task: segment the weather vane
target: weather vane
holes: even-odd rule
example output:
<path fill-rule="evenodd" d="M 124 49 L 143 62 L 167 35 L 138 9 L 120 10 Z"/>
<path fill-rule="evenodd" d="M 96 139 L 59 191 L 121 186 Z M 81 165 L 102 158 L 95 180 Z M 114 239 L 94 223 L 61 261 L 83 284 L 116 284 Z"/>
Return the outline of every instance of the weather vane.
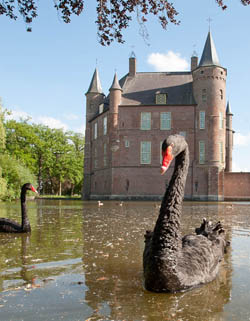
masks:
<path fill-rule="evenodd" d="M 136 56 L 134 50 L 135 46 L 133 45 L 130 46 L 132 50 L 130 56 L 130 58 L 135 58 Z"/>
<path fill-rule="evenodd" d="M 209 17 L 207 20 L 209 24 L 209 30 L 210 32 L 211 23 L 212 19 Z"/>

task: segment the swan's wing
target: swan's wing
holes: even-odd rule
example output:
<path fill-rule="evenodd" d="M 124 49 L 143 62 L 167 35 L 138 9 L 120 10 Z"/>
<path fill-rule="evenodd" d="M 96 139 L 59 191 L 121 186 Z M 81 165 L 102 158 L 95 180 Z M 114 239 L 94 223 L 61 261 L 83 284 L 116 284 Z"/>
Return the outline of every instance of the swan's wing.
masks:
<path fill-rule="evenodd" d="M 10 219 L 4 218 L 0 218 L 0 232 L 7 232 L 11 233 L 20 232 L 21 230 L 21 225 L 18 223 Z"/>

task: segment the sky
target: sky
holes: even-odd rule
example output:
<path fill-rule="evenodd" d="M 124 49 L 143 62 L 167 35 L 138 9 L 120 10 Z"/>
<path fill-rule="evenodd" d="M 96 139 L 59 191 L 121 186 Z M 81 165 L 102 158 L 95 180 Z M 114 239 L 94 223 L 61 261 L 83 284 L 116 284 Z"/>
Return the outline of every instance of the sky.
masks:
<path fill-rule="evenodd" d="M 43 0 L 38 2 L 38 16 L 32 24 L 32 32 L 26 32 L 26 27 L 21 17 L 16 22 L 0 15 L 0 95 L 4 109 L 10 110 L 14 119 L 31 117 L 32 122 L 39 123 L 52 127 L 84 133 L 85 125 L 85 95 L 96 67 L 98 69 L 103 91 L 107 96 L 115 71 L 120 79 L 128 72 L 128 64 L 130 55 L 133 50 L 137 60 L 137 70 L 142 72 L 159 71 L 182 71 L 190 69 L 190 58 L 194 51 L 201 57 L 209 29 L 209 24 L 219 59 L 221 65 L 227 69 L 227 99 L 230 103 L 233 116 L 234 141 L 233 160 L 233 171 L 250 171 L 250 121 L 249 117 L 250 93 L 249 80 L 250 76 L 250 42 L 249 38 L 250 22 L 250 6 L 242 6 L 239 0 L 227 0 L 228 10 L 222 11 L 214 0 L 172 0 L 179 15 L 180 25 L 169 25 L 167 31 L 162 29 L 156 18 L 148 15 L 148 21 L 146 25 L 149 37 L 146 41 L 140 34 L 139 26 L 135 18 L 124 34 L 125 44 L 112 43 L 109 47 L 103 47 L 98 42 L 97 34 L 95 4 L 95 0 L 85 0 L 85 10 L 79 17 L 73 17 L 71 24 L 66 24 L 61 20 L 53 6 L 53 0 Z"/>

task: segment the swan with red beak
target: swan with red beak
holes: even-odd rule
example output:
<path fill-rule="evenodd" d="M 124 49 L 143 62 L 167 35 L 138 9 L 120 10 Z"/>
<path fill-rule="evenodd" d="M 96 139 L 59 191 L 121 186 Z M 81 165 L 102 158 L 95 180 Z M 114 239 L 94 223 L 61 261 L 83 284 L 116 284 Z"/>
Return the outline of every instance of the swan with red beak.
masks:
<path fill-rule="evenodd" d="M 167 171 L 168 167 L 169 167 L 172 160 L 174 158 L 172 154 L 172 145 L 168 146 L 164 151 L 162 148 L 162 158 L 161 175 L 162 175 Z M 164 143 L 163 144 L 164 146 Z"/>

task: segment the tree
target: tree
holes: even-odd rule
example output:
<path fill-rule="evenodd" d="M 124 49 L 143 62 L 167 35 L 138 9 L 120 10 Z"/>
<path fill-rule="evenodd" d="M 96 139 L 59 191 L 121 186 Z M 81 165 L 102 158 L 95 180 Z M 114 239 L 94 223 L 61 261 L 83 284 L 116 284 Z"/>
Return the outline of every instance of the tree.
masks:
<path fill-rule="evenodd" d="M 38 183 L 38 189 L 40 193 L 56 194 L 60 195 L 69 191 L 70 194 L 76 193 L 80 193 L 83 180 L 83 176 L 84 140 L 83 135 L 71 132 L 64 133 L 62 129 L 52 129 L 46 126 L 39 124 L 30 124 L 27 119 L 19 122 L 13 120 L 9 120 L 4 123 L 6 131 L 6 148 L 9 155 L 27 168 L 37 177 Z"/>
<path fill-rule="evenodd" d="M 5 148 L 5 130 L 3 124 L 3 116 L 2 112 L 1 99 L 0 102 L 0 156 L 2 155 Z M 2 167 L 0 162 L 0 200 L 5 196 L 7 184 L 5 179 L 3 178 L 2 177 Z"/>
<path fill-rule="evenodd" d="M 178 14 L 173 4 L 167 0 L 97 0 L 97 17 L 96 21 L 98 32 L 99 42 L 103 45 L 109 45 L 115 40 L 121 43 L 124 42 L 122 33 L 128 26 L 131 19 L 134 11 L 139 24 L 143 27 L 149 14 L 156 16 L 162 27 L 166 30 L 168 23 L 179 24 L 176 18 Z M 0 15 L 4 15 L 16 21 L 18 12 L 22 16 L 27 26 L 27 31 L 31 31 L 31 26 L 33 19 L 37 17 L 37 5 L 38 0 L 2 0 L 0 4 Z M 71 14 L 79 15 L 83 12 L 85 1 L 83 0 L 54 0 L 54 6 L 65 23 L 69 23 L 71 20 Z M 224 11 L 227 7 L 225 4 L 225 0 L 214 0 Z M 250 0 L 238 0 L 245 6 L 250 4 Z"/>

